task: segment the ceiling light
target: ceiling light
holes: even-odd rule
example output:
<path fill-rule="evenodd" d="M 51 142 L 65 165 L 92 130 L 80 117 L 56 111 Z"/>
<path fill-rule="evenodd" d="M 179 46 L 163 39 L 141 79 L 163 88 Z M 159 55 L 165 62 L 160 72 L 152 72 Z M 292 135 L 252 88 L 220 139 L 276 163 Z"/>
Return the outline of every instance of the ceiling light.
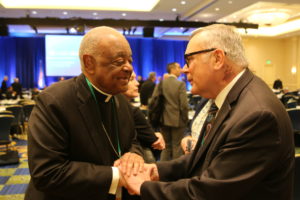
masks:
<path fill-rule="evenodd" d="M 68 12 L 64 11 L 63 14 L 64 15 L 68 15 Z"/>
<path fill-rule="evenodd" d="M 90 10 L 103 10 L 126 11 L 151 11 L 157 4 L 160 0 L 115 0 L 106 1 L 92 0 L 87 0 L 83 1 L 79 0 L 40 0 L 0 0 L 0 3 L 6 8 L 29 9 L 55 9 Z"/>
<path fill-rule="evenodd" d="M 175 12 L 178 10 L 176 8 L 172 8 L 172 11 Z"/>
<path fill-rule="evenodd" d="M 159 21 L 164 21 L 164 19 L 162 18 L 160 18 Z"/>
<path fill-rule="evenodd" d="M 297 70 L 296 66 L 294 66 L 291 68 L 291 72 L 292 74 L 296 74 L 297 72 Z"/>
<path fill-rule="evenodd" d="M 247 18 L 247 19 L 249 22 L 258 24 L 263 25 L 273 25 L 280 24 L 288 20 L 290 16 L 290 15 L 287 11 L 283 10 L 274 10 L 270 9 L 272 10 L 258 10 L 250 14 Z"/>
<path fill-rule="evenodd" d="M 95 16 L 99 14 L 96 12 L 93 13 L 94 17 Z"/>
<path fill-rule="evenodd" d="M 122 13 L 122 15 L 124 18 L 127 14 L 126 13 Z"/>
<path fill-rule="evenodd" d="M 219 8 L 215 8 L 215 11 L 219 11 L 221 9 Z"/>
<path fill-rule="evenodd" d="M 181 4 L 184 5 L 186 4 L 186 1 L 181 1 Z"/>
<path fill-rule="evenodd" d="M 37 13 L 37 11 L 32 11 L 32 14 L 36 15 Z"/>

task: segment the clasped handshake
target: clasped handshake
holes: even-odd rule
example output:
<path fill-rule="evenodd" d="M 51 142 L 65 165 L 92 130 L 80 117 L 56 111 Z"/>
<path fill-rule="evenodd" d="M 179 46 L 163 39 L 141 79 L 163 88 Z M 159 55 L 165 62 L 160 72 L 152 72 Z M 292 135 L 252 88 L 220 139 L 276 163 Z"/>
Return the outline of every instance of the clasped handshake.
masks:
<path fill-rule="evenodd" d="M 133 153 L 126 153 L 119 159 L 115 161 L 114 166 L 114 167 L 118 167 L 120 173 L 119 186 L 124 187 L 128 190 L 129 194 L 134 195 L 140 195 L 140 189 L 142 184 L 146 181 L 155 181 L 159 180 L 159 177 L 157 168 L 156 164 L 145 164 L 143 158 L 137 154 Z"/>

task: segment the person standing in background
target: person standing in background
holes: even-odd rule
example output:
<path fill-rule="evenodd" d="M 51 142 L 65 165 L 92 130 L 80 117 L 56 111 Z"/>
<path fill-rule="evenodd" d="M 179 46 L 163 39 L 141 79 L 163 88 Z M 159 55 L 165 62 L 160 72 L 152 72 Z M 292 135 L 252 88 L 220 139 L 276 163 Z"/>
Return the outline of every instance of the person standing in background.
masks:
<path fill-rule="evenodd" d="M 141 106 L 147 108 L 148 102 L 150 97 L 151 97 L 154 90 L 156 83 L 155 85 L 156 77 L 156 73 L 154 72 L 150 72 L 148 78 L 142 85 L 140 91 L 140 96 Z"/>
<path fill-rule="evenodd" d="M 186 92 L 186 87 L 184 82 L 178 80 L 179 75 L 180 77 L 181 71 L 180 64 L 175 62 L 168 64 L 167 68 L 168 76 L 161 82 L 162 86 L 162 93 L 164 97 L 164 108 L 162 118 L 161 126 L 160 126 L 163 137 L 166 143 L 166 147 L 161 153 L 160 161 L 165 161 L 177 158 L 183 154 L 180 144 L 184 134 L 184 131 L 187 125 L 188 121 L 188 104 Z M 153 93 L 154 97 L 158 92 L 158 87 L 156 87 Z"/>
<path fill-rule="evenodd" d="M 138 88 L 139 93 L 142 85 L 143 85 L 144 81 L 142 76 L 140 75 L 138 75 L 137 80 L 139 84 L 138 87 Z"/>

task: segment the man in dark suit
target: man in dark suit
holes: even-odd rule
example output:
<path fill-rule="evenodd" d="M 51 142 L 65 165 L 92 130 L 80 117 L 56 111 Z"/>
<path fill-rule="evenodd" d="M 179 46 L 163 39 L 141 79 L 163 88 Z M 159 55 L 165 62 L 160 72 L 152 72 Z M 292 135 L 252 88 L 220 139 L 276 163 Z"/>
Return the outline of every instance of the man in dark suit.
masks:
<path fill-rule="evenodd" d="M 128 87 L 128 82 L 132 72 L 132 53 L 129 45 L 125 37 L 114 29 L 107 27 L 97 27 L 87 33 L 82 40 L 79 52 L 82 74 L 74 78 L 56 83 L 44 90 L 36 99 L 36 105 L 30 117 L 29 126 L 28 146 L 29 166 L 31 178 L 25 197 L 26 200 L 62 200 L 81 200 L 85 199 L 94 200 L 103 200 L 120 198 L 121 190 L 118 186 L 122 186 L 123 180 L 119 170 L 126 174 L 136 173 L 143 168 L 144 160 L 137 154 L 141 154 L 141 149 L 135 138 L 135 130 L 132 109 L 129 103 L 121 93 L 126 91 Z M 133 199 L 124 189 L 122 199 Z"/>
<path fill-rule="evenodd" d="M 215 117 L 209 113 L 210 119 L 208 125 L 203 128 L 195 148 L 193 152 L 172 161 L 148 165 L 146 173 L 141 173 L 136 176 L 125 176 L 129 190 L 133 193 L 140 194 L 142 200 L 163 199 L 175 200 L 180 199 L 208 199 L 213 200 L 226 199 L 231 200 L 242 199 L 247 200 L 262 199 L 283 200 L 292 199 L 294 168 L 294 150 L 293 133 L 290 121 L 284 107 L 265 83 L 248 69 L 248 63 L 245 57 L 241 38 L 233 27 L 219 24 L 215 24 L 196 30 L 193 34 L 188 44 L 185 56 L 186 64 L 184 71 L 192 85 L 191 93 L 210 99 L 212 109 L 218 107 L 218 111 L 214 109 Z M 150 181 L 150 174 L 152 179 L 161 181 Z"/>
<path fill-rule="evenodd" d="M 155 88 L 156 73 L 154 72 L 150 72 L 148 78 L 142 85 L 140 91 L 140 98 L 141 104 L 142 106 L 146 106 L 148 105 L 148 101 L 150 97 L 151 97 L 153 92 Z"/>
<path fill-rule="evenodd" d="M 168 77 L 162 81 L 162 93 L 164 97 L 164 108 L 162 118 L 161 127 L 161 131 L 166 143 L 166 147 L 161 153 L 160 161 L 165 161 L 177 158 L 183 154 L 180 144 L 182 138 L 186 127 L 188 122 L 188 107 L 186 91 L 186 87 L 184 82 L 177 80 L 181 73 L 180 63 L 172 62 L 174 63 L 169 63 L 167 67 Z M 153 96 L 157 95 L 158 91 L 158 87 L 156 87 L 153 93 Z"/>

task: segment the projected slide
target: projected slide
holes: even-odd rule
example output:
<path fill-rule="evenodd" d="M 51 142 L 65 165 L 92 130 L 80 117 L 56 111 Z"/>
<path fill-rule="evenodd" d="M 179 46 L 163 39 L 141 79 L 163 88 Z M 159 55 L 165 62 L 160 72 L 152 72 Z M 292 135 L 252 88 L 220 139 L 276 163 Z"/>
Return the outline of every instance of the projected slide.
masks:
<path fill-rule="evenodd" d="M 81 72 L 80 67 L 80 63 L 78 53 L 81 40 L 83 36 L 48 35 L 45 38 L 46 46 L 46 76 L 78 76 Z"/>

